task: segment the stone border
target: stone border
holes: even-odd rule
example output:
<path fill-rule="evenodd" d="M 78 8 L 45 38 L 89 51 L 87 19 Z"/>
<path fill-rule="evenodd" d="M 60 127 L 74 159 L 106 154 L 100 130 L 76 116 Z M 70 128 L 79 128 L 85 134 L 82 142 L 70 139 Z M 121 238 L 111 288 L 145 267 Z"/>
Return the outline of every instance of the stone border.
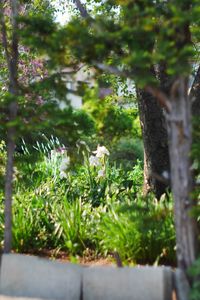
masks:
<path fill-rule="evenodd" d="M 104 266 L 105 267 L 83 267 L 75 264 L 58 262 L 31 256 L 16 254 L 3 254 L 0 275 L 0 300 L 7 300 L 11 297 L 19 297 L 11 299 L 22 300 L 28 298 L 34 300 L 38 299 L 59 300 L 172 300 L 172 272 L 171 268 L 163 267 L 128 267 L 120 268 Z"/>

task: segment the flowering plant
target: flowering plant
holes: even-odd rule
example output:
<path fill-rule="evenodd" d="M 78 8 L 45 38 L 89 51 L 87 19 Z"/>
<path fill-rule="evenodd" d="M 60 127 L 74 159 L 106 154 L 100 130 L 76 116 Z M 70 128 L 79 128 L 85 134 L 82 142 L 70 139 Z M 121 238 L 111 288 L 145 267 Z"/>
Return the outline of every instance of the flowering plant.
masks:
<path fill-rule="evenodd" d="M 108 155 L 110 154 L 108 150 L 105 146 L 99 146 L 98 144 L 97 150 L 93 151 L 93 153 L 95 153 L 97 158 L 104 158 L 105 155 L 109 156 Z"/>
<path fill-rule="evenodd" d="M 65 156 L 64 158 L 63 156 L 60 166 L 59 170 L 60 168 L 60 178 L 66 178 L 67 176 L 66 171 L 68 168 L 70 164 L 70 158 L 69 156 Z"/>
<path fill-rule="evenodd" d="M 101 165 L 101 163 L 98 157 L 97 156 L 91 155 L 89 158 L 89 162 L 90 166 L 92 166 L 96 167 Z"/>
<path fill-rule="evenodd" d="M 91 155 L 89 158 L 89 165 L 92 167 L 99 167 L 98 170 L 97 178 L 105 177 L 106 173 L 106 169 L 105 167 L 106 165 L 105 156 L 109 156 L 110 153 L 109 153 L 108 149 L 104 146 L 102 146 L 98 145 L 97 149 L 94 151 L 92 152 L 97 155 Z"/>

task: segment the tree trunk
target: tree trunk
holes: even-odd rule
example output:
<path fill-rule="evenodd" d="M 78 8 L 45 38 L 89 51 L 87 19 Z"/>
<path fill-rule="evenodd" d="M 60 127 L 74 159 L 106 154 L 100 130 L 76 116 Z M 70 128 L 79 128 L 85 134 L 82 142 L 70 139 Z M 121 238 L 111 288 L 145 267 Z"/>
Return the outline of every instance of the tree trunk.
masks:
<path fill-rule="evenodd" d="M 158 102 L 154 97 L 145 91 L 137 89 L 139 113 L 142 131 L 144 146 L 144 194 L 146 194 L 150 191 L 154 192 L 158 200 L 162 194 L 166 192 L 166 188 L 168 187 L 167 180 L 165 183 L 162 177 L 163 173 L 169 174 L 169 160 L 168 143 L 167 134 L 166 123 L 163 111 Z"/>
<path fill-rule="evenodd" d="M 4 242 L 4 253 L 10 253 L 12 246 L 12 207 L 13 185 L 14 162 L 15 143 L 16 135 L 16 130 L 15 126 L 9 126 L 7 133 L 7 161 L 6 165 L 5 188 L 5 219 Z M 18 89 L 17 84 L 17 60 L 11 62 L 10 66 L 10 70 L 14 70 L 10 75 L 10 84 L 9 91 L 11 95 L 16 99 L 12 102 L 9 107 L 9 121 L 15 121 L 17 114 L 18 107 L 17 102 Z"/>
<path fill-rule="evenodd" d="M 17 101 L 18 91 L 18 82 L 17 78 L 18 72 L 18 23 L 17 19 L 18 15 L 18 0 L 10 0 L 10 17 L 12 34 L 10 44 L 8 41 L 8 36 L 6 24 L 4 16 L 4 8 L 2 4 L 0 4 L 0 21 L 1 29 L 2 43 L 4 50 L 7 63 L 9 78 L 9 92 L 12 98 L 12 102 L 9 104 L 8 115 L 8 121 L 11 122 L 8 127 L 7 134 L 7 161 L 6 165 L 5 188 L 5 219 L 4 242 L 4 253 L 10 253 L 12 246 L 12 207 L 13 185 L 14 154 L 15 148 L 16 131 L 16 127 L 12 123 L 16 120 L 18 107 Z"/>
<path fill-rule="evenodd" d="M 15 145 L 15 129 L 13 128 L 9 128 L 7 134 L 8 138 L 7 143 L 7 160 L 6 169 L 5 190 L 5 208 L 4 212 L 5 218 L 4 242 L 4 253 L 8 253 L 11 251 L 12 243 L 12 197 L 13 191 L 12 193 L 13 187 L 12 188 L 13 176 L 14 157 Z"/>
<path fill-rule="evenodd" d="M 176 82 L 177 86 L 176 90 L 174 89 L 170 99 L 172 107 L 168 117 L 168 130 L 169 144 L 171 168 L 171 184 L 175 205 L 174 207 L 175 215 L 176 241 L 177 245 L 177 255 L 178 267 L 182 269 L 186 275 L 186 269 L 192 265 L 196 257 L 197 245 L 197 227 L 194 219 L 191 215 L 191 211 L 193 207 L 193 203 L 191 198 L 192 186 L 192 180 L 190 155 L 192 141 L 191 124 L 191 104 L 189 100 L 187 79 L 181 78 Z"/>

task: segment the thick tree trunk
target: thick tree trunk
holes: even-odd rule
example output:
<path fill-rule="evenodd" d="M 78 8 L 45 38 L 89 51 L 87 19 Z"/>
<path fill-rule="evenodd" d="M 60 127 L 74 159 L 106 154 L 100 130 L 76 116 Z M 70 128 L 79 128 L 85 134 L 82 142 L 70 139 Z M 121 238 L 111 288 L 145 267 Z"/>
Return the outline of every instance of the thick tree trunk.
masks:
<path fill-rule="evenodd" d="M 166 192 L 167 185 L 162 178 L 163 173 L 169 174 L 169 159 L 168 144 L 166 124 L 165 118 L 162 109 L 157 100 L 151 95 L 145 91 L 137 89 L 139 113 L 142 131 L 143 136 L 144 148 L 144 194 L 146 194 L 150 191 L 154 192 L 158 200 L 162 194 Z"/>
<path fill-rule="evenodd" d="M 189 101 L 187 79 L 181 77 L 176 83 L 177 87 L 171 94 L 171 102 L 172 108 L 168 118 L 168 130 L 169 144 L 171 168 L 171 184 L 175 205 L 174 207 L 175 215 L 176 241 L 177 245 L 177 255 L 178 267 L 182 269 L 186 273 L 187 268 L 191 266 L 196 257 L 197 245 L 197 226 L 191 214 L 191 211 L 193 207 L 193 203 L 191 198 L 192 184 L 192 180 L 190 155 L 192 141 L 191 124 L 191 102 Z"/>

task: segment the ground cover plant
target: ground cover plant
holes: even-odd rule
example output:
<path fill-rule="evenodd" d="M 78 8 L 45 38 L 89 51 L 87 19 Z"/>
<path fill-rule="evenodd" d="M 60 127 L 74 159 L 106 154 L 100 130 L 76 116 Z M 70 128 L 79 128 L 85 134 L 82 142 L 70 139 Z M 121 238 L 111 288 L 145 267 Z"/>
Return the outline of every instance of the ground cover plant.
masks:
<path fill-rule="evenodd" d="M 164 197 L 158 202 L 152 194 L 145 198 L 141 196 L 143 177 L 142 164 L 139 160 L 129 172 L 114 163 L 110 164 L 110 153 L 106 147 L 100 146 L 95 149 L 90 149 L 85 143 L 81 154 L 83 162 L 76 165 L 72 162 L 67 150 L 57 139 L 52 139 L 47 145 L 36 144 L 31 150 L 22 142 L 22 153 L 18 153 L 18 162 L 15 174 L 13 212 L 13 250 L 18 252 L 37 253 L 43 249 L 59 251 L 65 251 L 67 255 L 74 257 L 88 255 L 105 257 L 118 253 L 122 262 L 126 264 L 145 263 L 155 264 L 160 263 L 175 264 L 175 237 L 173 221 L 173 211 L 171 197 Z M 0 210 L 0 216 L 3 221 L 3 201 L 1 201 Z M 1 226 L 0 232 L 1 242 L 3 246 L 3 225 Z M 37 155 L 37 160 L 31 160 L 31 151 Z"/>

